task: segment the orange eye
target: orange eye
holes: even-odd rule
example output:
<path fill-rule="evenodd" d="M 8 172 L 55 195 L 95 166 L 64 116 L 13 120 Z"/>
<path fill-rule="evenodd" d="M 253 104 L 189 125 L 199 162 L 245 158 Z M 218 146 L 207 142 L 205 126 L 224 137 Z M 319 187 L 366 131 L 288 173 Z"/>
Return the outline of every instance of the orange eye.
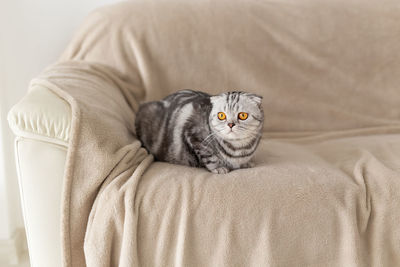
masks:
<path fill-rule="evenodd" d="M 242 112 L 241 111 L 238 115 L 238 118 L 241 120 L 246 120 L 248 117 L 248 113 Z"/>
<path fill-rule="evenodd" d="M 225 120 L 226 118 L 226 114 L 223 112 L 219 112 L 218 115 L 219 120 Z"/>

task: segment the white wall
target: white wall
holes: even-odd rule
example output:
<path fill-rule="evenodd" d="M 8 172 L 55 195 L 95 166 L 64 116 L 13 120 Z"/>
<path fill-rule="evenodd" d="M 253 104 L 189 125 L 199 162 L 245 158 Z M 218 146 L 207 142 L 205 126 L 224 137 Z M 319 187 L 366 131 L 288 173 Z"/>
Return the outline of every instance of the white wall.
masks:
<path fill-rule="evenodd" d="M 116 2 L 115 0 L 20 0 L 0 0 L 0 239 L 8 239 L 16 228 L 23 226 L 19 197 L 19 193 L 14 161 L 13 137 L 6 120 L 7 111 L 25 94 L 30 80 L 40 73 L 46 66 L 54 62 L 58 57 L 87 13 L 96 7 L 106 4 Z"/>
<path fill-rule="evenodd" d="M 5 178 L 5 167 L 4 154 L 0 152 L 0 239 L 9 239 L 11 232 L 11 222 L 9 216 L 8 217 L 9 211 L 9 207 L 8 203 L 9 203 L 7 195 L 7 186 Z M 0 148 L 4 148 L 4 141 L 2 132 L 3 126 L 2 111 L 0 108 Z"/>

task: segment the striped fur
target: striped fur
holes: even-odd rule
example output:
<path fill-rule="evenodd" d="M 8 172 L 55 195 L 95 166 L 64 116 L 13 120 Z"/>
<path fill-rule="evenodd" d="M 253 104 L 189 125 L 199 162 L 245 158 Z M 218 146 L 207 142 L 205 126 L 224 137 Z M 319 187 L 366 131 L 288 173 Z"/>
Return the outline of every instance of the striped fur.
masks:
<path fill-rule="evenodd" d="M 225 173 L 238 168 L 250 167 L 250 162 L 261 138 L 264 116 L 261 106 L 261 97 L 254 94 L 242 92 L 230 92 L 212 96 L 202 92 L 189 90 L 182 90 L 168 96 L 162 100 L 142 104 L 139 109 L 136 120 L 136 132 L 143 145 L 157 160 L 196 167 L 204 167 L 215 173 Z M 238 112 L 248 112 L 248 117 L 245 121 L 238 118 Z M 222 121 L 218 118 L 218 112 L 224 112 L 227 118 Z M 236 124 L 231 128 L 227 123 Z"/>

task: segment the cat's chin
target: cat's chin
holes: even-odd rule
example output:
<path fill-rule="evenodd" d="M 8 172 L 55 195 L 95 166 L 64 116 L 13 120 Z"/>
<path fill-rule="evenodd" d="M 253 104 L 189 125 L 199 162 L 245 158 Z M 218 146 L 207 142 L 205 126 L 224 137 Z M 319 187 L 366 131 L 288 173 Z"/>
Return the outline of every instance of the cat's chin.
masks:
<path fill-rule="evenodd" d="M 243 137 L 243 135 L 240 131 L 230 130 L 225 130 L 223 131 L 218 133 L 217 135 L 220 139 L 233 142 L 242 141 L 249 138 L 246 137 Z"/>
<path fill-rule="evenodd" d="M 230 131 L 226 133 L 225 133 L 222 135 L 219 136 L 223 139 L 232 141 L 240 139 L 240 137 L 236 132 Z"/>
<path fill-rule="evenodd" d="M 223 140 L 228 141 L 234 143 L 243 143 L 247 144 L 250 139 L 252 139 L 252 137 L 250 136 L 243 136 L 242 133 L 239 133 L 231 131 L 230 132 L 221 134 L 218 136 Z"/>

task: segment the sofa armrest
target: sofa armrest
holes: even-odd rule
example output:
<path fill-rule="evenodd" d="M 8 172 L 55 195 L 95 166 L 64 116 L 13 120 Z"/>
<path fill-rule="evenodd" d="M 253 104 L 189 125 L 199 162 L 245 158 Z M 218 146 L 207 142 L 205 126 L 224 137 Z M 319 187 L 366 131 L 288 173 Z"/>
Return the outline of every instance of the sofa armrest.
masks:
<path fill-rule="evenodd" d="M 10 127 L 16 135 L 21 137 L 44 141 L 61 145 L 67 146 L 70 138 L 71 120 L 71 109 L 68 103 L 47 88 L 33 84 L 27 95 L 18 103 L 12 108 L 8 114 L 8 119 Z"/>
<path fill-rule="evenodd" d="M 28 160 L 36 154 L 30 151 L 46 153 L 42 159 L 50 165 L 55 164 L 64 170 L 47 177 L 51 179 L 60 179 L 63 183 L 48 188 L 61 188 L 59 215 L 51 211 L 46 215 L 54 214 L 54 218 L 59 220 L 61 248 L 61 263 L 66 266 L 85 266 L 84 240 L 91 209 L 98 193 L 106 180 L 111 182 L 116 170 L 124 170 L 134 171 L 140 166 L 139 172 L 143 171 L 145 167 L 152 159 L 142 147 L 135 134 L 135 112 L 138 108 L 138 101 L 144 98 L 145 90 L 139 81 L 132 82 L 114 68 L 94 62 L 72 60 L 57 63 L 49 67 L 31 83 L 31 89 L 26 97 L 9 112 L 9 123 L 16 134 L 26 140 L 36 139 L 34 143 L 18 143 L 17 150 L 20 167 L 21 187 L 25 188 L 23 183 L 30 178 L 38 179 L 30 174 L 40 171 L 31 169 Z M 44 145 L 51 143 L 52 147 L 67 147 L 66 152 L 60 153 L 66 157 L 55 162 L 49 160 L 49 156 L 57 154 L 52 148 L 44 149 Z M 44 227 L 38 229 L 42 234 L 48 236 Z M 42 189 L 37 189 L 38 193 L 46 197 Z M 39 266 L 50 266 L 41 260 Z M 53 195 L 48 194 L 49 201 L 53 201 Z M 36 253 L 32 258 L 41 259 Z M 45 163 L 40 170 L 48 168 Z M 33 241 L 35 237 L 27 237 Z M 122 167 L 116 169 L 116 164 Z M 22 192 L 23 197 L 28 194 Z M 28 175 L 25 180 L 24 173 Z M 41 210 L 37 209 L 39 215 Z"/>
<path fill-rule="evenodd" d="M 49 267 L 62 265 L 61 251 L 61 208 L 63 176 L 65 169 L 65 164 L 67 153 L 67 147 L 56 144 L 28 138 L 17 137 L 15 142 L 16 164 L 21 195 L 21 201 L 29 251 L 30 262 L 31 266 Z"/>
<path fill-rule="evenodd" d="M 27 95 L 9 111 L 8 116 L 9 126 L 17 136 L 15 144 L 16 161 L 24 220 L 27 236 L 30 260 L 32 266 L 61 266 L 61 238 L 60 234 L 61 222 L 61 202 L 64 168 L 70 136 L 71 122 L 71 109 L 68 103 L 47 88 L 33 83 Z"/>

